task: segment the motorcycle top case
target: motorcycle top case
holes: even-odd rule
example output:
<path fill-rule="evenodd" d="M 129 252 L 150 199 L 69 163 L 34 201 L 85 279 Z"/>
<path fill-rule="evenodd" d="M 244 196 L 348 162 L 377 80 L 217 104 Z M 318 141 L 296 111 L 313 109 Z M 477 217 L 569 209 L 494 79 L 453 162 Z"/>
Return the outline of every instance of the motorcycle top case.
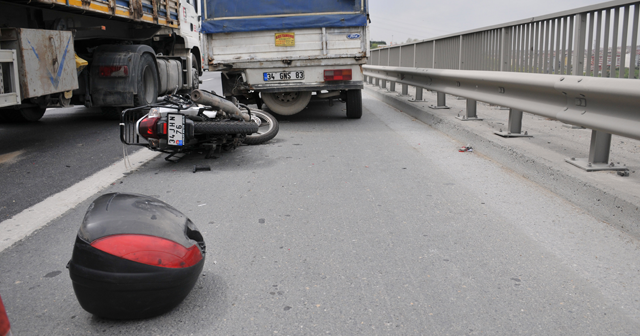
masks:
<path fill-rule="evenodd" d="M 83 309 L 97 316 L 110 319 L 136 319 L 152 317 L 167 312 L 180 304 L 193 288 L 203 268 L 205 260 L 205 244 L 201 234 L 193 223 L 182 213 L 168 204 L 152 197 L 134 194 L 110 193 L 97 198 L 88 208 L 76 238 L 72 256 L 68 267 L 76 296 Z"/>

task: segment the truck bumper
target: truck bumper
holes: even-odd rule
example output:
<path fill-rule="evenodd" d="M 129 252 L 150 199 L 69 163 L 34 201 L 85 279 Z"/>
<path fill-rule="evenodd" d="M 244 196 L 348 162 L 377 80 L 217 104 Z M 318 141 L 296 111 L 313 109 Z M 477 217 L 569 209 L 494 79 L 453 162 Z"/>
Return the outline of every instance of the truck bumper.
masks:
<path fill-rule="evenodd" d="M 333 84 L 328 84 L 327 82 L 317 83 L 284 83 L 275 87 L 271 85 L 251 85 L 252 90 L 268 93 L 288 92 L 299 91 L 313 91 L 315 92 L 325 90 L 329 91 L 340 90 L 354 90 L 363 89 L 363 81 L 349 81 L 347 82 L 333 82 Z"/>
<path fill-rule="evenodd" d="M 361 65 L 357 64 L 343 65 L 334 64 L 336 65 L 305 66 L 270 68 L 246 69 L 244 73 L 246 81 L 251 90 L 272 93 L 280 92 L 303 91 L 340 90 L 347 90 L 362 89 L 364 80 Z M 304 72 L 304 79 L 299 80 L 273 81 L 265 81 L 265 73 L 282 72 L 295 72 L 297 71 Z M 352 73 L 352 80 L 344 81 L 325 81 L 324 74 L 324 70 L 337 70 L 340 69 L 350 69 Z"/>

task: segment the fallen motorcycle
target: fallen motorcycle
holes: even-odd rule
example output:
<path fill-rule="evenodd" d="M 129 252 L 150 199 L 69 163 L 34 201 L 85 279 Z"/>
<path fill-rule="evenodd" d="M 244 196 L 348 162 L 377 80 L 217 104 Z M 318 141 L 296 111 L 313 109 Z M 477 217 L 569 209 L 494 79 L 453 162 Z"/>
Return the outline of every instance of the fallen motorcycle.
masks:
<path fill-rule="evenodd" d="M 195 151 L 206 151 L 205 158 L 211 158 L 216 153 L 237 148 L 240 144 L 255 145 L 269 141 L 277 135 L 279 128 L 277 120 L 267 112 L 230 101 L 212 92 L 201 90 L 195 90 L 189 95 L 170 95 L 159 98 L 158 102 L 144 106 L 127 109 L 122 112 L 120 127 L 120 137 L 123 144 L 142 146 L 152 150 L 170 154 L 165 159 L 169 161 L 178 161 L 185 154 Z"/>

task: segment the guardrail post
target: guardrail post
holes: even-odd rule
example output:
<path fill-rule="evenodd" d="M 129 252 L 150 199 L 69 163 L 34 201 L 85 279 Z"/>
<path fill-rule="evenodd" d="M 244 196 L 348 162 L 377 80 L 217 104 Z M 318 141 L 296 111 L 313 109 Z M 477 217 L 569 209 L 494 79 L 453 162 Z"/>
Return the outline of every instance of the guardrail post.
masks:
<path fill-rule="evenodd" d="M 430 105 L 429 107 L 432 109 L 449 109 L 448 105 L 447 107 L 446 104 L 446 94 L 442 92 L 437 92 L 437 105 Z"/>
<path fill-rule="evenodd" d="M 406 96 L 408 95 L 408 85 L 406 84 L 402 84 L 401 95 Z"/>
<path fill-rule="evenodd" d="M 477 117 L 477 101 L 473 99 L 466 99 L 466 107 L 465 114 L 461 116 L 459 114 L 456 118 L 463 121 L 481 121 L 482 119 Z"/>
<path fill-rule="evenodd" d="M 395 88 L 396 84 L 395 82 L 390 81 L 390 84 L 389 91 L 395 92 Z"/>
<path fill-rule="evenodd" d="M 515 109 L 509 109 L 508 131 L 504 132 L 501 130 L 498 132 L 494 132 L 494 133 L 503 137 L 533 137 L 530 135 L 526 132 L 522 133 L 522 123 L 523 111 Z"/>
<path fill-rule="evenodd" d="M 380 80 L 379 78 L 375 78 L 375 86 L 379 87 L 380 85 Z"/>
<path fill-rule="evenodd" d="M 415 95 L 415 99 L 411 99 L 408 101 L 415 102 L 422 102 L 423 100 L 423 90 L 425 90 L 421 87 L 415 87 L 416 92 Z"/>
<path fill-rule="evenodd" d="M 595 171 L 629 171 L 624 165 L 616 164 L 612 162 L 609 163 L 609 156 L 611 144 L 611 139 L 612 135 L 603 131 L 592 130 L 592 133 L 590 147 L 589 158 L 567 158 L 565 161 L 582 169 L 588 172 Z"/>
<path fill-rule="evenodd" d="M 381 81 L 381 87 L 382 89 L 386 89 L 387 85 L 386 86 L 387 82 L 387 81 L 383 79 Z"/>

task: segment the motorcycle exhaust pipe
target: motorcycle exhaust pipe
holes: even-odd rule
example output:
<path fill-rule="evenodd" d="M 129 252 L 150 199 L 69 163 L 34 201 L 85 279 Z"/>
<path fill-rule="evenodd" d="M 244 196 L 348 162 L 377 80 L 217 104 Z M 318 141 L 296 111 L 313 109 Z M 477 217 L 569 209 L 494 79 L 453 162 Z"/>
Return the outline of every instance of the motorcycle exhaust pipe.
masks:
<path fill-rule="evenodd" d="M 217 108 L 234 116 L 242 120 L 247 121 L 251 120 L 248 114 L 242 113 L 240 109 L 231 102 L 227 100 L 214 95 L 205 91 L 199 90 L 195 90 L 191 92 L 191 97 L 194 102 L 199 104 L 206 105 Z"/>

